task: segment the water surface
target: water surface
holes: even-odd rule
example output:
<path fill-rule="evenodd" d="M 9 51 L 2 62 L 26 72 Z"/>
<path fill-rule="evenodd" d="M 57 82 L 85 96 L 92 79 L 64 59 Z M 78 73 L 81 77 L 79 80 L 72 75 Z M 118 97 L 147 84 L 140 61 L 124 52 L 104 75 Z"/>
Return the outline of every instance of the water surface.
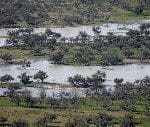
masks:
<path fill-rule="evenodd" d="M 39 60 L 37 61 L 32 61 L 31 67 L 27 68 L 24 68 L 20 65 L 2 66 L 0 66 L 0 76 L 7 74 L 12 75 L 15 79 L 14 83 L 15 82 L 19 82 L 18 75 L 25 72 L 30 75 L 32 76 L 39 70 L 41 70 L 47 73 L 50 76 L 44 81 L 52 83 L 67 83 L 68 77 L 75 76 L 73 75 L 79 74 L 85 76 L 90 76 L 96 72 L 98 70 L 99 70 L 106 73 L 107 77 L 107 81 L 104 83 L 107 85 L 112 85 L 115 83 L 113 82 L 115 78 L 123 78 L 124 80 L 124 82 L 133 82 L 138 79 L 140 79 L 146 76 L 150 76 L 150 64 L 133 64 L 125 65 L 111 66 L 104 68 L 100 66 L 78 66 L 64 65 L 60 65 L 50 64 L 52 63 L 46 60 Z"/>

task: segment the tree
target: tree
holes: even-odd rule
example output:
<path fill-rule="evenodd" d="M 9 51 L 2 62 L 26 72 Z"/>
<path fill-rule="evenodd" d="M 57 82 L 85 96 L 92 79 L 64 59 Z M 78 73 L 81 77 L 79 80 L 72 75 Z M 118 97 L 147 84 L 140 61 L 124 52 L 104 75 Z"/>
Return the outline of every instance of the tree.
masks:
<path fill-rule="evenodd" d="M 96 38 L 100 35 L 101 31 L 100 27 L 96 26 L 98 27 L 93 27 L 92 30 L 93 31 Z"/>
<path fill-rule="evenodd" d="M 55 114 L 51 114 L 45 113 L 44 116 L 43 116 L 37 121 L 38 127 L 48 127 L 48 123 L 54 121 L 52 120 L 56 119 L 56 115 Z"/>
<path fill-rule="evenodd" d="M 8 91 L 5 92 L 5 95 L 11 98 L 12 98 L 17 94 L 16 90 L 20 89 L 20 85 L 16 83 L 14 83 L 10 85 L 9 84 Z"/>
<path fill-rule="evenodd" d="M 96 94 L 100 92 L 99 90 L 102 90 L 104 87 L 103 83 L 106 81 L 106 74 L 104 72 L 98 71 L 96 73 L 91 76 L 93 77 L 87 77 L 87 81 L 89 85 L 90 84 L 91 89 L 94 90 L 94 91 Z"/>
<path fill-rule="evenodd" d="M 7 63 L 11 61 L 12 59 L 12 55 L 8 53 L 4 54 L 3 53 L 0 57 L 2 59 Z"/>
<path fill-rule="evenodd" d="M 120 78 L 115 78 L 114 81 L 116 84 L 121 84 L 123 82 L 123 78 L 119 79 Z"/>
<path fill-rule="evenodd" d="M 5 82 L 4 83 L 6 82 L 7 83 L 12 81 L 13 80 L 15 79 L 10 75 L 6 74 L 6 75 L 0 77 L 0 79 L 1 83 Z"/>
<path fill-rule="evenodd" d="M 0 116 L 0 125 L 3 127 L 4 127 L 7 121 L 8 121 L 7 117 Z"/>
<path fill-rule="evenodd" d="M 23 84 L 25 85 L 29 83 L 31 83 L 30 78 L 33 76 L 30 76 L 25 73 L 22 74 L 18 76 L 18 77 Z"/>
<path fill-rule="evenodd" d="M 120 106 L 121 108 L 127 111 L 135 111 L 136 107 L 133 101 L 124 101 Z"/>
<path fill-rule="evenodd" d="M 24 91 L 22 97 L 23 95 L 23 98 L 27 106 L 28 107 L 32 107 L 37 103 L 36 99 L 35 99 L 31 96 L 31 92 L 29 91 Z"/>
<path fill-rule="evenodd" d="M 70 119 L 67 123 L 66 121 L 65 127 L 89 127 L 88 123 L 83 119 L 79 117 L 77 117 L 72 120 L 72 122 Z"/>
<path fill-rule="evenodd" d="M 118 93 L 119 91 L 118 90 L 121 85 L 123 81 L 123 78 L 119 79 L 120 78 L 115 78 L 114 81 L 116 83 L 115 88 L 115 92 Z"/>
<path fill-rule="evenodd" d="M 150 101 L 147 101 L 146 105 L 145 106 L 145 111 L 144 111 L 146 116 L 150 116 Z"/>
<path fill-rule="evenodd" d="M 96 121 L 97 121 L 96 124 L 97 127 L 111 127 L 113 125 L 112 120 L 113 120 L 112 117 L 104 113 L 99 113 L 97 118 Z"/>
<path fill-rule="evenodd" d="M 149 35 L 150 33 L 150 29 L 149 31 L 150 27 L 150 23 L 145 23 L 140 26 L 140 30 L 142 34 Z"/>
<path fill-rule="evenodd" d="M 34 56 L 43 56 L 42 49 L 41 47 L 36 47 L 33 52 Z"/>
<path fill-rule="evenodd" d="M 86 78 L 83 77 L 83 76 L 76 74 L 78 75 L 76 75 L 73 77 L 69 77 L 68 80 L 72 85 L 73 83 L 73 86 L 78 87 L 84 87 L 82 88 L 87 87 L 89 87 L 89 85 L 86 79 Z"/>
<path fill-rule="evenodd" d="M 54 32 L 53 33 L 51 29 L 47 29 L 46 28 L 45 33 L 47 36 L 51 36 L 55 33 Z"/>
<path fill-rule="evenodd" d="M 84 31 L 80 31 L 78 35 L 78 37 L 81 42 L 81 43 L 85 43 L 88 42 L 89 38 L 89 35 Z"/>
<path fill-rule="evenodd" d="M 50 57 L 50 61 L 51 60 L 56 64 L 61 64 L 61 62 L 63 58 L 64 55 L 62 51 L 59 52 L 54 54 Z"/>
<path fill-rule="evenodd" d="M 10 97 L 10 100 L 14 103 L 15 103 L 19 106 L 22 101 L 22 95 L 18 92 L 16 90 L 20 89 L 20 85 L 16 83 L 11 84 L 8 88 L 9 92 L 8 90 L 5 94 L 9 97 Z"/>
<path fill-rule="evenodd" d="M 41 105 L 43 102 L 45 106 L 46 93 L 45 89 L 43 87 L 40 93 L 40 101 Z"/>
<path fill-rule="evenodd" d="M 78 87 L 83 87 L 84 88 L 91 87 L 95 88 L 93 87 L 99 88 L 103 88 L 102 83 L 105 82 L 106 74 L 102 72 L 98 71 L 96 73 L 91 76 L 93 77 L 89 77 L 85 78 L 81 75 L 78 75 L 78 74 L 73 77 L 69 77 L 68 80 L 72 85 L 73 83 L 73 86 Z"/>
<path fill-rule="evenodd" d="M 48 74 L 47 76 L 46 72 L 40 70 L 34 75 L 34 79 L 38 80 L 39 81 L 40 79 L 43 84 L 44 79 L 48 78 Z"/>
<path fill-rule="evenodd" d="M 17 93 L 16 93 L 11 97 L 11 101 L 15 103 L 19 106 L 22 101 L 23 97 L 22 99 L 22 96 Z"/>
<path fill-rule="evenodd" d="M 135 127 L 136 125 L 136 121 L 133 116 L 128 114 L 129 115 L 125 115 L 123 119 L 120 127 Z"/>
<path fill-rule="evenodd" d="M 20 119 L 16 121 L 15 120 L 12 124 L 12 127 L 29 127 L 29 125 L 28 121 Z"/>
<path fill-rule="evenodd" d="M 13 84 L 9 85 L 8 90 L 17 90 L 21 88 L 20 84 L 18 83 L 11 83 Z"/>
<path fill-rule="evenodd" d="M 139 5 L 135 7 L 134 13 L 136 13 L 138 15 L 142 14 L 143 10 L 144 10 L 142 5 Z"/>

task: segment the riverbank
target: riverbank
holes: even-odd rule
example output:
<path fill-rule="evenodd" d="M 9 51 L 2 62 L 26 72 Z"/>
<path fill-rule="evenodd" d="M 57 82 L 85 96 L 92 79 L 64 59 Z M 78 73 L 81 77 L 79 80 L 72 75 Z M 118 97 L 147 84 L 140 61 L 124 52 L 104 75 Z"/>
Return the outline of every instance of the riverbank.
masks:
<path fill-rule="evenodd" d="M 130 58 L 132 59 L 128 58 L 124 58 L 126 59 L 123 59 L 123 63 L 126 64 L 150 64 L 150 59 L 146 59 L 140 60 L 141 59 L 136 59 Z"/>
<path fill-rule="evenodd" d="M 102 35 L 106 35 L 108 32 L 112 32 L 116 31 L 117 34 L 118 32 L 118 36 L 120 31 L 120 35 L 121 35 L 127 31 L 128 30 L 134 28 L 132 29 L 137 29 L 140 24 L 144 23 L 148 23 L 150 22 L 150 18 L 147 19 L 143 20 L 142 19 L 138 20 L 127 20 L 120 22 L 117 23 L 113 22 L 115 23 L 109 22 L 105 22 L 94 24 L 90 24 L 71 26 L 62 26 L 64 27 L 58 26 L 49 26 L 43 27 L 45 26 L 39 27 L 35 27 L 33 28 L 34 32 L 34 33 L 38 33 L 39 34 L 44 33 L 46 29 L 51 29 L 53 31 L 60 33 L 62 36 L 67 38 L 68 37 L 74 37 L 78 35 L 79 31 L 84 31 L 88 33 L 89 35 L 93 35 L 92 30 L 93 27 L 95 26 L 99 26 L 101 29 L 101 33 Z M 7 38 L 8 34 L 7 36 L 8 31 L 13 31 L 11 30 L 20 29 L 18 28 L 1 28 L 0 31 L 0 38 Z M 125 32 L 125 30 L 118 30 L 123 27 L 127 27 Z"/>
<path fill-rule="evenodd" d="M 7 88 L 7 89 L 13 85 L 15 85 L 19 87 L 20 87 L 20 89 L 24 88 L 25 87 L 38 88 L 40 88 L 43 89 L 41 88 L 46 89 L 58 89 L 69 88 L 74 87 L 70 84 L 66 84 L 54 83 L 45 82 L 41 83 L 37 82 L 32 82 L 25 85 L 22 83 L 14 82 L 12 83 L 0 83 L 0 88 Z"/>
<path fill-rule="evenodd" d="M 76 92 L 72 98 L 69 94 L 62 90 L 61 93 L 60 98 L 56 98 L 55 93 L 58 93 L 58 91 L 53 91 L 54 93 L 47 92 L 51 97 L 43 94 L 39 94 L 39 91 L 35 91 L 35 89 L 28 88 L 24 89 L 26 92 L 21 94 L 25 95 L 22 96 L 16 92 L 13 93 L 9 96 L 0 96 L 0 113 L 3 117 L 8 119 L 4 122 L 8 125 L 19 119 L 23 120 L 31 126 L 29 127 L 35 127 L 38 123 L 39 119 L 49 115 L 55 114 L 56 118 L 50 121 L 47 121 L 47 125 L 50 126 L 69 127 L 65 125 L 69 125 L 75 120 L 82 120 L 81 124 L 77 122 L 82 127 L 83 123 L 87 123 L 86 125 L 97 127 L 95 122 L 99 116 L 106 118 L 110 118 L 111 124 L 115 127 L 117 127 L 124 123 L 125 116 L 130 116 L 125 119 L 131 121 L 138 127 L 149 127 L 150 123 L 149 113 L 150 113 L 148 106 L 149 88 L 146 84 L 148 82 L 144 82 L 144 84 L 140 84 L 137 88 L 136 85 L 130 84 L 126 84 L 126 86 L 120 85 L 115 93 L 108 93 L 89 95 L 85 97 L 80 97 L 81 93 L 79 89 L 77 90 L 73 89 L 72 92 Z M 128 95 L 128 97 L 133 97 L 128 99 L 123 95 Z M 42 95 L 40 96 L 31 96 L 34 94 Z M 145 95 L 141 94 L 144 89 Z M 34 92 L 30 94 L 29 90 Z M 10 96 L 17 94 L 19 96 Z M 65 96 L 69 96 L 69 98 L 65 98 Z M 128 90 L 128 93 L 125 92 Z"/>

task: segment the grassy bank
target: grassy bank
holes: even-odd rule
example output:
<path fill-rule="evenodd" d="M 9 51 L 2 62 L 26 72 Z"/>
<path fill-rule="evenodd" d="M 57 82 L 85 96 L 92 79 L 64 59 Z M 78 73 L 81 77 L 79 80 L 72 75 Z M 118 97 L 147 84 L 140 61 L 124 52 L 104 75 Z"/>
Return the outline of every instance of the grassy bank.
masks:
<path fill-rule="evenodd" d="M 9 117 L 8 118 L 8 120 L 11 124 L 11 122 L 20 118 L 23 119 L 27 120 L 30 124 L 31 126 L 29 127 L 35 127 L 34 123 L 36 122 L 39 117 L 45 113 L 54 113 L 57 115 L 57 119 L 50 123 L 48 124 L 50 125 L 62 127 L 64 127 L 66 122 L 69 120 L 67 119 L 72 119 L 76 117 L 77 116 L 83 118 L 85 117 L 96 116 L 98 112 L 104 112 L 108 114 L 114 118 L 115 122 L 116 123 L 114 127 L 118 127 L 121 120 L 124 115 L 131 112 L 120 110 L 118 106 L 121 101 L 114 101 L 111 108 L 112 110 L 113 111 L 108 111 L 108 110 L 102 107 L 90 98 L 85 99 L 84 101 L 80 101 L 76 106 L 77 106 L 77 109 L 55 109 L 55 110 L 47 107 L 48 105 L 45 105 L 47 108 L 28 108 L 24 107 L 20 106 L 19 107 L 12 103 L 8 98 L 0 97 L 0 112 L 1 116 Z M 137 112 L 132 112 L 132 113 L 135 117 L 139 123 L 137 126 L 138 127 L 149 127 L 150 123 L 150 118 L 145 116 L 143 113 L 143 103 L 142 103 L 138 102 L 140 103 L 136 106 L 138 107 L 136 111 Z"/>

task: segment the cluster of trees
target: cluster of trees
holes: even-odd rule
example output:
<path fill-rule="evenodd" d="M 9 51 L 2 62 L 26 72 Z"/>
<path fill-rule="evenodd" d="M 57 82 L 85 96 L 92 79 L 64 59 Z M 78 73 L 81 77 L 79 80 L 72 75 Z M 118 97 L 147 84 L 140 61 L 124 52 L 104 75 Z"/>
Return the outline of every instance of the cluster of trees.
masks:
<path fill-rule="evenodd" d="M 53 25 L 62 24 L 70 25 L 79 24 L 83 24 L 95 21 L 107 21 L 111 16 L 111 12 L 114 12 L 116 7 L 119 8 L 123 7 L 125 10 L 129 11 L 133 11 L 136 15 L 142 14 L 143 10 L 148 8 L 149 2 L 150 1 L 146 0 L 134 1 L 134 2 L 127 0 L 94 0 L 96 1 L 90 0 L 74 0 L 70 1 L 66 0 L 45 0 L 47 1 L 39 0 L 12 0 L 14 1 L 8 0 L 2 0 L 0 6 L 1 9 L 0 14 L 0 27 L 20 27 L 37 26 L 45 24 L 55 24 Z"/>
<path fill-rule="evenodd" d="M 93 125 L 97 127 L 110 127 L 114 125 L 113 117 L 108 115 L 105 113 L 98 113 L 97 116 L 93 117 L 85 117 L 87 118 L 76 117 L 72 120 L 69 120 L 65 123 L 65 127 L 90 127 L 90 125 Z M 58 117 L 54 114 L 46 113 L 40 117 L 34 125 L 38 127 L 48 127 L 50 123 L 52 123 Z M 29 127 L 30 125 L 31 124 L 27 121 L 22 119 L 20 119 L 14 121 L 10 124 L 8 124 L 8 118 L 6 117 L 2 117 L 1 115 L 0 120 L 0 125 L 3 126 L 10 125 L 8 126 L 17 127 Z M 128 114 L 123 117 L 121 123 L 120 121 L 120 126 L 123 127 L 135 127 L 137 125 L 137 121 L 136 120 L 132 115 Z"/>
<path fill-rule="evenodd" d="M 135 83 L 131 83 L 127 82 L 128 83 L 122 83 L 123 80 L 121 79 L 117 79 L 115 80 L 116 84 L 115 93 L 114 92 L 115 97 L 117 97 L 119 99 L 123 100 L 122 104 L 119 106 L 123 109 L 129 111 L 136 111 L 136 102 L 139 101 L 144 101 L 145 104 L 146 102 L 145 109 L 145 113 L 146 115 L 150 115 L 150 111 L 148 107 L 147 107 L 150 103 L 148 98 L 150 97 L 150 92 L 149 94 L 150 88 L 149 86 L 150 82 L 150 77 L 146 76 L 148 77 L 146 77 L 141 80 L 136 81 Z"/>
<path fill-rule="evenodd" d="M 93 77 L 89 77 L 85 78 L 83 76 L 79 75 L 78 74 L 73 77 L 69 77 L 68 80 L 74 87 L 80 87 L 84 88 L 91 87 L 103 88 L 103 87 L 102 83 L 106 81 L 105 77 L 106 79 L 106 74 L 100 71 L 97 71 L 96 73 L 91 76 Z"/>
<path fill-rule="evenodd" d="M 67 80 L 76 87 L 91 88 L 91 90 L 96 90 L 96 92 L 92 93 L 92 94 L 96 95 L 94 98 L 98 105 L 100 105 L 108 110 L 113 110 L 111 107 L 114 100 L 121 100 L 121 104 L 120 102 L 118 109 L 119 108 L 123 110 L 135 112 L 137 111 L 137 101 L 141 101 L 142 103 L 144 100 L 144 111 L 145 115 L 150 115 L 150 110 L 149 106 L 150 102 L 149 99 L 150 95 L 149 90 L 150 92 L 150 77 L 146 77 L 141 80 L 138 80 L 134 82 L 136 83 L 132 83 L 126 82 L 128 83 L 123 83 L 123 79 L 116 78 L 114 81 L 116 83 L 114 91 L 109 91 L 102 88 L 106 88 L 104 84 L 103 86 L 103 82 L 107 79 L 104 78 L 106 77 L 105 73 L 99 72 L 99 71 L 96 73 L 90 78 L 89 77 L 85 78 L 83 76 L 79 75 L 75 75 L 74 77 L 71 77 Z M 101 91 L 97 91 L 99 89 L 101 89 Z M 99 95 L 100 93 L 100 97 Z"/>
<path fill-rule="evenodd" d="M 94 93 L 94 95 L 90 95 L 88 96 L 92 98 L 91 103 L 93 103 L 93 105 L 101 106 L 105 109 L 110 111 L 114 111 L 115 110 L 120 111 L 124 110 L 127 112 L 133 113 L 137 112 L 137 107 L 138 103 L 142 104 L 142 109 L 140 109 L 141 113 L 147 115 L 145 116 L 150 116 L 150 101 L 149 99 L 150 95 L 149 90 L 150 92 L 150 77 L 145 77 L 144 79 L 138 80 L 134 83 L 123 83 L 123 79 L 116 78 L 114 81 L 116 83 L 114 91 L 104 91 L 101 93 Z M 81 104 L 86 106 L 86 99 L 89 101 L 88 98 L 81 98 L 76 97 L 70 98 L 64 98 L 62 97 L 57 99 L 52 97 L 48 98 L 43 88 L 40 94 L 40 97 L 36 98 L 32 97 L 30 92 L 28 91 L 19 91 L 17 90 L 21 87 L 17 84 L 13 84 L 9 86 L 9 90 L 5 93 L 10 99 L 14 103 L 19 106 L 23 106 L 25 105 L 30 108 L 36 107 L 37 108 L 51 108 L 55 110 L 56 109 L 64 109 L 62 110 L 68 109 L 72 109 L 76 111 L 76 109 L 80 108 Z M 65 125 L 67 127 L 77 127 L 79 126 L 88 127 L 91 125 L 99 127 L 113 126 L 115 123 L 116 118 L 114 118 L 104 113 L 100 113 L 95 116 L 90 117 L 86 116 L 85 118 L 75 117 L 74 119 L 74 117 L 68 120 Z M 87 77 L 88 78 L 82 78 L 84 77 L 78 75 L 73 78 L 70 78 L 71 83 L 73 83 L 78 88 L 80 84 L 81 86 L 79 87 L 84 87 L 87 85 L 87 81 L 91 83 L 93 85 L 85 87 L 94 87 L 101 88 L 102 85 L 99 86 L 98 84 L 102 84 L 105 80 L 106 74 L 98 71 L 97 73 L 93 74 L 91 78 Z M 121 127 L 135 127 L 139 122 L 134 117 L 134 116 L 127 114 L 122 118 L 120 122 L 119 123 L 117 119 L 117 124 L 120 124 Z M 46 127 L 57 118 L 55 114 L 48 114 L 46 113 L 38 119 L 36 123 L 37 126 L 42 127 Z M 26 121 L 20 120 L 18 121 L 20 122 L 16 121 L 13 123 L 15 126 L 20 125 L 26 125 L 25 127 L 28 125 Z M 0 125 L 6 125 L 7 122 L 7 118 L 1 117 L 0 118 Z M 118 105 L 114 107 L 113 104 L 114 102 L 119 104 Z"/>
<path fill-rule="evenodd" d="M 108 33 L 108 35 L 104 36 L 100 35 L 101 31 L 99 27 L 93 27 L 94 37 L 89 36 L 88 34 L 84 32 L 80 32 L 78 36 L 76 38 L 72 39 L 74 43 L 68 43 L 63 46 L 67 48 L 67 49 L 53 55 L 52 59 L 50 59 L 56 63 L 68 64 L 87 65 L 95 64 L 98 65 L 114 65 L 123 64 L 123 60 L 124 58 L 133 59 L 138 59 L 141 61 L 150 59 L 150 55 L 149 50 L 150 49 L 149 36 L 150 32 L 149 31 L 150 27 L 149 23 L 145 23 L 147 24 L 143 24 L 140 26 L 140 30 L 130 30 L 128 31 L 126 36 L 118 36 L 111 34 L 113 33 Z"/>
<path fill-rule="evenodd" d="M 47 16 L 47 11 L 46 11 L 44 3 L 43 4 L 42 0 L 12 0 L 14 1 L 8 0 L 1 0 L 0 9 L 1 7 L 0 16 L 0 27 L 21 27 L 36 26 L 42 23 L 43 23 L 43 21 Z"/>
<path fill-rule="evenodd" d="M 93 37 L 84 32 L 81 31 L 77 37 L 67 39 L 63 37 L 58 33 L 56 33 L 48 29 L 44 33 L 40 35 L 33 32 L 33 29 L 21 29 L 13 31 L 12 31 L 8 33 L 9 37 L 7 40 L 7 47 L 9 46 L 14 48 L 31 49 L 33 50 L 33 55 L 44 55 L 42 51 L 46 48 L 52 52 L 52 55 L 50 56 L 50 60 L 54 61 L 54 63 L 59 64 L 66 64 L 89 65 L 93 65 L 91 64 L 100 65 L 114 65 L 123 64 L 123 59 L 126 58 L 132 58 L 141 60 L 141 61 L 150 59 L 150 49 L 150 45 L 149 41 L 150 39 L 149 35 L 150 33 L 149 28 L 150 30 L 150 23 L 146 23 L 141 25 L 139 30 L 132 30 L 132 29 L 127 32 L 126 36 L 117 36 L 112 34 L 114 33 L 108 33 L 108 35 L 104 36 L 101 35 L 101 31 L 99 27 L 93 27 L 94 36 Z M 4 55 L 0 57 L 6 61 L 12 60 L 11 55 L 8 54 Z M 61 43 L 56 43 L 59 42 Z"/>
<path fill-rule="evenodd" d="M 5 127 L 5 126 L 18 127 L 29 127 L 30 125 L 30 124 L 27 120 L 21 119 L 15 120 L 11 123 L 9 123 L 9 121 L 7 117 L 0 116 L 0 126 Z M 48 127 L 48 124 L 53 122 L 54 119 L 56 119 L 56 115 L 54 114 L 48 113 L 46 113 L 43 115 L 36 121 L 35 126 L 38 127 Z"/>
<path fill-rule="evenodd" d="M 131 1 L 123 0 L 114 0 L 115 3 L 119 5 L 123 8 L 128 11 L 131 11 L 138 15 L 141 15 L 143 13 L 144 9 L 147 9 L 147 5 L 149 5 L 150 4 L 149 1 L 145 0 L 133 1 L 136 3 L 132 4 L 134 3 L 131 3 Z"/>
<path fill-rule="evenodd" d="M 48 79 L 48 74 L 47 76 L 46 72 L 40 70 L 32 77 L 36 80 L 38 81 L 36 82 L 40 82 L 41 80 L 42 84 L 47 77 Z M 32 76 L 28 75 L 27 75 L 26 71 L 25 73 L 23 73 L 17 77 L 20 79 L 20 83 L 21 82 L 25 85 L 31 83 L 32 81 L 31 80 Z M 9 83 L 15 79 L 10 75 L 7 74 L 0 77 L 0 82 L 3 83 Z"/>
<path fill-rule="evenodd" d="M 6 40 L 6 44 L 7 46 L 11 46 L 19 48 L 20 47 L 26 49 L 35 49 L 35 54 L 36 52 L 38 55 L 39 51 L 41 50 L 38 50 L 38 53 L 37 52 L 37 47 L 38 49 L 41 47 L 49 47 L 47 48 L 52 49 L 55 44 L 57 40 L 57 39 L 61 37 L 62 36 L 58 33 L 53 32 L 49 29 L 46 30 L 45 33 L 41 34 L 42 35 L 36 34 L 32 31 L 34 30 L 29 28 L 24 29 L 22 28 L 23 29 L 18 29 L 11 31 L 8 32 L 8 39 Z"/>
<path fill-rule="evenodd" d="M 90 117 L 89 119 L 88 117 L 85 119 L 83 119 L 79 117 L 75 118 L 71 121 L 69 121 L 66 123 L 66 127 L 80 127 L 78 126 L 86 127 L 90 127 L 90 125 L 95 125 L 97 127 L 110 127 L 114 126 L 115 122 L 114 124 L 113 117 L 108 115 L 105 113 L 98 113 L 96 117 L 94 118 Z M 122 119 L 121 124 L 120 122 L 120 127 L 135 127 L 137 125 L 137 121 L 136 120 L 132 115 L 129 114 L 125 115 Z"/>

